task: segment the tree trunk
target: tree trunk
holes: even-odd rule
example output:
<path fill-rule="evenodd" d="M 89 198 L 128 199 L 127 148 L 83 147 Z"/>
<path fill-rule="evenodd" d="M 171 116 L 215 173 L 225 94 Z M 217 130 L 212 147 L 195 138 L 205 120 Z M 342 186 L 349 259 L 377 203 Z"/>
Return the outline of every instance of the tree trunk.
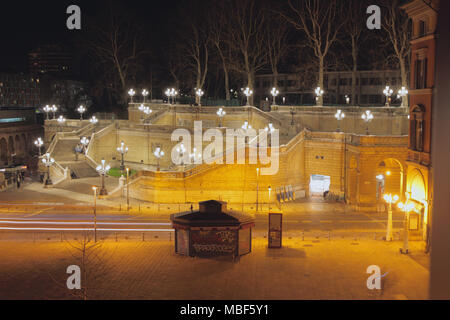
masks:
<path fill-rule="evenodd" d="M 320 87 L 323 91 L 324 89 L 324 57 L 322 56 L 323 57 L 319 57 L 319 72 L 318 87 Z M 323 106 L 323 95 L 322 95 L 318 97 L 317 104 L 319 106 Z"/>
<path fill-rule="evenodd" d="M 351 92 L 352 90 L 351 101 L 352 105 L 357 105 L 358 103 L 356 100 L 356 90 L 357 62 L 358 64 L 357 57 L 358 59 L 357 54 L 356 40 L 353 38 L 352 39 L 352 50 L 353 64 L 352 81 L 352 85 Z"/>
<path fill-rule="evenodd" d="M 225 85 L 226 97 L 226 101 L 230 101 L 231 99 L 229 83 L 229 76 L 228 71 L 224 63 L 224 77 Z"/>
<path fill-rule="evenodd" d="M 403 87 L 408 88 L 408 81 L 407 76 L 406 63 L 404 58 L 400 58 L 402 59 L 399 59 L 401 73 L 402 85 Z M 408 105 L 409 107 L 408 96 L 406 96 L 401 98 L 405 101 L 403 101 L 403 106 L 407 107 Z"/>

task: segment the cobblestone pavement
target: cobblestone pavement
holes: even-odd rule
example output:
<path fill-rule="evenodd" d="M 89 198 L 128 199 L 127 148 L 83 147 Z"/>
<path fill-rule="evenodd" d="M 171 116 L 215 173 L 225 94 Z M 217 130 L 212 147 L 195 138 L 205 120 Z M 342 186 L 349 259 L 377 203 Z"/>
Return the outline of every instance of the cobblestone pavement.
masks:
<path fill-rule="evenodd" d="M 134 240 L 116 242 L 112 241 L 103 242 L 100 247 L 91 249 L 86 265 L 80 265 L 79 244 L 73 240 L 69 243 L 56 241 L 18 242 L 0 241 L 0 299 L 74 299 L 65 286 L 67 277 L 66 268 L 73 264 L 82 266 L 87 272 L 88 299 L 231 299 L 236 300 L 251 299 L 427 299 L 429 271 L 426 267 L 427 256 L 421 253 L 420 242 L 411 243 L 413 257 L 399 254 L 400 241 L 388 242 L 369 240 L 316 240 L 284 239 L 284 249 L 267 249 L 267 240 L 259 237 L 253 240 L 253 252 L 235 262 L 228 258 L 205 259 L 184 257 L 175 255 L 173 242 L 161 239 L 142 242 Z M 366 286 L 368 275 L 365 270 L 371 265 L 379 265 L 384 276 L 382 291 L 369 291 Z"/>

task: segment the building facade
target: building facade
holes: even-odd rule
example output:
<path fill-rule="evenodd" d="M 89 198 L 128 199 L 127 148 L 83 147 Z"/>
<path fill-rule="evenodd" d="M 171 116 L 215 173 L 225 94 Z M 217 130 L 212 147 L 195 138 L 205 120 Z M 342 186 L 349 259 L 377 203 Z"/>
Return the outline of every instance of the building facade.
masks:
<path fill-rule="evenodd" d="M 387 84 L 396 91 L 401 88 L 401 75 L 399 70 L 385 70 L 375 71 L 357 71 L 356 76 L 355 101 L 351 101 L 352 93 L 352 71 L 347 71 L 325 72 L 324 77 L 324 104 L 331 104 L 372 105 L 385 105 L 385 97 L 382 92 Z M 296 105 L 311 104 L 315 104 L 315 99 L 314 88 L 304 89 L 301 84 L 301 80 L 297 74 L 279 74 L 277 87 L 281 93 L 277 99 L 277 104 Z M 264 101 L 273 101 L 270 92 L 274 84 L 274 77 L 271 73 L 264 75 L 257 75 L 255 83 L 255 102 L 260 102 L 260 105 L 264 105 Z M 400 104 L 401 100 L 393 96 L 393 104 Z M 347 96 L 351 100 L 347 102 Z"/>
<path fill-rule="evenodd" d="M 433 175 L 431 155 L 432 111 L 433 99 L 433 92 L 435 85 L 435 68 L 437 12 L 439 1 L 435 0 L 427 2 L 419 0 L 413 0 L 402 7 L 413 21 L 413 28 L 411 46 L 410 104 L 410 127 L 407 168 L 406 198 L 415 204 L 415 211 L 420 214 L 421 228 L 424 240 L 428 239 L 432 218 L 432 209 L 431 205 L 433 196 Z"/>
<path fill-rule="evenodd" d="M 41 45 L 29 53 L 29 70 L 32 75 L 37 76 L 41 76 L 47 74 L 55 75 L 64 77 L 64 78 L 72 76 L 72 64 L 73 58 L 71 53 L 67 49 L 62 46 L 58 45 Z"/>
<path fill-rule="evenodd" d="M 40 107 L 40 79 L 27 74 L 20 74 L 0 73 L 0 107 Z"/>

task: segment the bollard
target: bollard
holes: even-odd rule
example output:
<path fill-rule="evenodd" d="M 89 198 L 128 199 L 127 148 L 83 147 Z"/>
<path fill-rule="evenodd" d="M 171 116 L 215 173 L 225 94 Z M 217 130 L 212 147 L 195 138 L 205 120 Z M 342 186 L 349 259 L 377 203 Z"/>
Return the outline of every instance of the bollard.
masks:
<path fill-rule="evenodd" d="M 302 241 L 304 241 L 304 230 L 302 233 Z"/>
<path fill-rule="evenodd" d="M 115 234 L 115 240 L 117 243 L 117 231 Z"/>
<path fill-rule="evenodd" d="M 145 242 L 145 233 L 142 233 L 142 241 Z"/>
<path fill-rule="evenodd" d="M 139 202 L 139 213 L 141 213 L 141 204 Z"/>

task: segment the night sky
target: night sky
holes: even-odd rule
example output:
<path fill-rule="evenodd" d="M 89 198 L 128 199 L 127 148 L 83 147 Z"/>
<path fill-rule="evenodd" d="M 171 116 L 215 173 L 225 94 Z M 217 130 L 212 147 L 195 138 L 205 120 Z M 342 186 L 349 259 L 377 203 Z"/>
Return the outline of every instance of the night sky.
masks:
<path fill-rule="evenodd" d="M 70 44 L 78 31 L 71 31 L 66 28 L 66 21 L 68 17 L 66 10 L 68 6 L 74 4 L 80 6 L 82 15 L 82 29 L 90 19 L 95 19 L 103 10 L 107 10 L 111 1 L 97 0 L 87 0 L 83 1 L 75 0 L 61 0 L 15 1 L 2 1 L 1 7 L 0 30 L 1 39 L 0 62 L 0 71 L 27 71 L 27 54 L 39 44 L 54 43 L 65 43 Z M 164 31 L 161 27 L 166 17 L 170 15 L 178 0 L 157 0 L 139 1 L 135 0 L 121 1 L 115 0 L 114 3 L 120 3 L 141 19 L 147 22 L 146 27 L 151 29 Z"/>

